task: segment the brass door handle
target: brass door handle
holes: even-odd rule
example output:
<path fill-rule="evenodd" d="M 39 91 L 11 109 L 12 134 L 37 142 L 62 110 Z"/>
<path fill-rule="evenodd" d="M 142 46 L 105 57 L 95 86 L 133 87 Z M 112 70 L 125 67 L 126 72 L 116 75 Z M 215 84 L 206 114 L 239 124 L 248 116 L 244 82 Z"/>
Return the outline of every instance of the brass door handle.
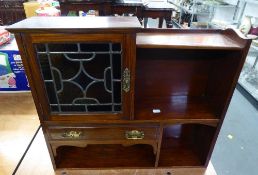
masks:
<path fill-rule="evenodd" d="M 127 68 L 125 68 L 123 72 L 123 76 L 122 87 L 125 92 L 129 92 L 130 90 L 130 70 Z"/>
<path fill-rule="evenodd" d="M 67 138 L 80 138 L 82 136 L 82 132 L 80 131 L 67 131 L 69 132 L 64 132 L 62 135 L 62 137 Z"/>
<path fill-rule="evenodd" d="M 126 139 L 135 139 L 133 140 L 140 139 L 144 139 L 144 133 L 145 132 L 136 130 L 132 130 L 130 131 L 126 131 L 125 134 Z"/>

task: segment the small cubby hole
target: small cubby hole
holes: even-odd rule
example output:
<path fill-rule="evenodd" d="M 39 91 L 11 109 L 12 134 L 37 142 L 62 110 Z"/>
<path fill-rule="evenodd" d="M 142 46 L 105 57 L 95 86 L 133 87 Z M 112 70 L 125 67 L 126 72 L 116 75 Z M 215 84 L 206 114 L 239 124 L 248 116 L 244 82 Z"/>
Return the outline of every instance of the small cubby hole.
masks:
<path fill-rule="evenodd" d="M 199 124 L 178 124 L 174 125 L 170 125 L 164 128 L 163 131 L 162 141 L 158 167 L 178 166 L 205 166 L 208 154 L 215 134 L 216 128 L 211 126 Z"/>
<path fill-rule="evenodd" d="M 126 167 L 155 167 L 155 161 L 156 157 L 153 152 L 153 148 L 151 145 L 143 144 L 128 145 L 114 144 L 90 144 L 85 147 L 67 146 L 61 146 L 57 148 L 57 155 L 55 158 L 57 168 L 103 168 Z"/>

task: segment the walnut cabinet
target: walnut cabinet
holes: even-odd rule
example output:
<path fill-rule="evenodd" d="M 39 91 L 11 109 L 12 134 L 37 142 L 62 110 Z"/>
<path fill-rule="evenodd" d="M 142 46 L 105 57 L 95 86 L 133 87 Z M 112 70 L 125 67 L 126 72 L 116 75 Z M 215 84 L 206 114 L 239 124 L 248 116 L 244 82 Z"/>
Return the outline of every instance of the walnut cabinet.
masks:
<path fill-rule="evenodd" d="M 218 134 L 223 121 L 250 44 L 250 40 L 245 39 L 232 30 L 176 30 L 142 29 L 136 17 L 103 17 L 89 18 L 67 17 L 49 17 L 43 18 L 33 17 L 10 26 L 6 29 L 16 34 L 15 35 L 30 84 L 33 96 L 54 169 L 81 168 L 144 168 L 184 166 L 206 167 L 209 161 Z"/>

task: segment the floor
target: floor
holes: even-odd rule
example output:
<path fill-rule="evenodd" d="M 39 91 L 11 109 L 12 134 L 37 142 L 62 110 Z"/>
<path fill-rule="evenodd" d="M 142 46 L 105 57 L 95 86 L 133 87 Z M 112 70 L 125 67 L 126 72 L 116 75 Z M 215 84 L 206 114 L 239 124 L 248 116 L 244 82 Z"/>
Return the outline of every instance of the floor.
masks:
<path fill-rule="evenodd" d="M 14 94 L 5 94 L 1 93 L 0 96 L 0 175 L 7 175 L 12 174 L 15 168 L 23 154 L 33 136 L 39 125 L 38 116 L 36 115 L 36 111 L 30 93 Z"/>
<path fill-rule="evenodd" d="M 237 89 L 234 94 L 227 113 L 212 156 L 211 161 L 218 175 L 258 175 L 258 153 L 257 149 L 258 143 L 258 113 L 257 109 L 252 106 L 242 95 Z"/>
<path fill-rule="evenodd" d="M 212 164 L 210 164 L 206 172 L 202 169 L 177 169 L 139 170 L 134 169 L 126 170 L 107 170 L 83 171 L 77 171 L 67 172 L 67 174 L 103 175 L 113 175 L 117 174 L 130 175 L 166 175 L 168 171 L 173 175 L 245 175 L 255 175 L 258 171 L 258 154 L 257 150 L 258 140 L 258 113 L 256 109 L 252 107 L 246 99 L 236 90 L 234 94 L 218 139 L 211 160 Z M 39 125 L 34 105 L 30 93 L 23 94 L 0 94 L 0 175 L 7 175 L 12 174 L 33 136 Z M 56 173 L 53 170 L 43 136 L 42 131 L 40 130 L 16 172 L 19 175 L 51 175 Z M 64 174 L 64 171 L 57 171 L 56 174 Z"/>

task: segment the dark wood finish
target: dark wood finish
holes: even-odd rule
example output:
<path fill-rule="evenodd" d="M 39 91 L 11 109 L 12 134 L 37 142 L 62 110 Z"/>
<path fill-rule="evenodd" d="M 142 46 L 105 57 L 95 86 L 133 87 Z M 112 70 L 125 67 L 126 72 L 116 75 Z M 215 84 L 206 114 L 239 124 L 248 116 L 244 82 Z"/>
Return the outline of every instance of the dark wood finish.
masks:
<path fill-rule="evenodd" d="M 27 1 L 21 0 L 1 0 L 0 3 L 0 25 L 10 25 L 22 20 L 26 18 L 25 13 L 23 6 L 23 3 Z"/>
<path fill-rule="evenodd" d="M 26 74 L 30 85 L 31 91 L 33 98 L 35 106 L 37 110 L 38 115 L 40 120 L 43 120 L 44 116 L 43 113 L 42 108 L 38 94 L 37 86 L 36 82 L 33 77 L 32 74 L 31 69 L 28 58 L 27 57 L 27 51 L 24 45 L 23 44 L 23 38 L 21 34 L 20 33 L 16 33 L 18 34 L 15 34 L 15 38 L 18 45 L 19 50 L 20 54 L 23 59 L 22 60 L 23 65 L 25 69 Z"/>
<path fill-rule="evenodd" d="M 139 3 L 125 3 L 122 1 L 116 1 L 112 6 L 112 14 L 124 15 L 125 14 L 133 14 L 133 15 L 138 17 L 138 19 L 142 17 L 142 14 L 143 4 Z"/>
<path fill-rule="evenodd" d="M 118 0 L 113 3 L 111 8 L 112 10 L 112 15 L 122 15 L 120 16 L 126 15 L 128 16 L 129 14 L 137 17 L 140 23 L 142 24 L 143 17 L 142 13 L 144 8 L 144 5 L 141 3 L 124 3 L 124 1 L 122 0 Z"/>
<path fill-rule="evenodd" d="M 153 7 L 148 7 L 148 4 L 147 7 L 146 5 L 142 11 L 142 16 L 144 19 L 144 28 L 148 27 L 147 26 L 148 18 L 158 18 L 159 20 L 158 24 L 158 28 L 162 28 L 164 19 L 166 22 L 166 27 L 168 28 L 172 28 L 172 13 L 174 10 L 175 9 L 167 8 Z"/>
<path fill-rule="evenodd" d="M 95 168 L 128 167 L 153 167 L 155 162 L 155 157 L 153 153 L 152 147 L 148 145 L 135 145 L 126 147 L 119 145 L 89 145 L 85 148 L 67 147 L 59 147 L 57 151 L 58 157 L 56 158 L 57 164 L 57 168 L 81 168 L 90 167 Z"/>
<path fill-rule="evenodd" d="M 176 119 L 181 118 L 198 119 L 216 119 L 220 118 L 229 89 L 231 86 L 231 82 L 234 72 L 236 72 L 236 65 L 239 61 L 236 55 L 239 55 L 239 51 L 229 51 L 221 50 L 219 54 L 218 51 L 208 50 L 206 48 L 203 50 L 194 50 L 190 49 L 181 51 L 177 49 L 142 48 L 137 51 L 137 68 L 136 72 L 139 76 L 136 77 L 136 102 L 135 119 L 167 119 L 172 118 Z M 154 109 L 158 109 L 162 110 L 159 114 L 155 114 L 151 111 Z M 144 53 L 149 52 L 148 56 Z M 181 76 L 177 76 L 179 72 Z M 157 83 L 157 78 L 160 81 Z M 159 77 L 161 73 L 163 76 Z"/>
<path fill-rule="evenodd" d="M 137 35 L 137 61 L 137 70 L 136 74 L 141 76 L 136 76 L 136 97 L 141 100 L 136 100 L 135 106 L 144 106 L 147 100 L 151 101 L 149 107 L 143 107 L 138 111 L 150 111 L 151 107 L 158 104 L 155 100 L 156 93 L 161 89 L 160 96 L 167 96 L 167 100 L 160 98 L 164 104 L 160 107 L 171 110 L 165 113 L 168 117 L 169 112 L 173 114 L 178 111 L 178 108 L 165 108 L 167 106 L 172 107 L 173 98 L 187 99 L 187 106 L 185 112 L 189 110 L 193 104 L 198 105 L 198 100 L 195 101 L 191 99 L 207 99 L 206 104 L 209 104 L 210 113 L 219 120 L 219 124 L 213 137 L 210 138 L 209 145 L 204 146 L 203 152 L 198 154 L 192 149 L 185 148 L 180 151 L 181 145 L 178 151 L 186 155 L 180 160 L 165 158 L 161 166 L 178 166 L 184 165 L 207 166 L 217 137 L 221 126 L 225 116 L 225 109 L 227 109 L 229 102 L 232 96 L 234 87 L 246 56 L 247 51 L 250 45 L 250 40 L 245 40 L 242 36 L 238 36 L 233 30 L 217 31 L 212 31 L 190 30 L 186 32 L 178 30 L 168 31 L 162 31 L 161 36 L 159 30 L 145 30 L 145 32 Z M 159 80 L 156 88 L 151 79 L 157 75 L 152 71 L 157 69 L 157 72 L 171 78 L 167 80 L 170 84 L 163 85 L 163 78 L 155 78 Z M 167 70 L 166 74 L 163 73 L 166 65 L 175 61 L 178 65 Z M 205 61 L 206 69 L 206 74 L 204 68 L 200 67 L 203 61 Z M 155 62 L 165 65 L 161 70 Z M 162 162 L 162 148 L 161 150 L 159 162 Z M 216 35 L 217 41 L 209 41 Z M 194 66 L 190 69 L 183 69 L 189 65 Z M 141 70 L 144 65 L 148 73 Z M 174 77 L 182 78 L 183 80 L 177 81 Z M 169 154 L 164 148 L 163 155 Z M 193 64 L 189 63 L 191 59 L 195 60 Z M 194 115 L 190 116 L 194 117 L 188 120 L 195 120 Z M 147 68 L 152 64 L 152 70 Z M 174 90 L 178 85 L 180 90 Z M 134 113 L 137 117 L 137 108 Z M 183 81 L 189 81 L 185 85 Z M 164 162 L 172 162 L 169 165 Z M 151 88 L 153 91 L 148 92 Z M 145 86 L 142 82 L 146 82 Z M 186 72 L 191 72 L 191 75 Z M 163 137 L 162 141 L 166 140 Z M 196 69 L 193 69 L 197 65 Z M 204 75 L 208 76 L 204 78 Z M 202 76 L 204 79 L 200 79 Z M 203 107 L 206 105 L 201 105 Z M 149 117 L 153 119 L 154 117 Z"/>
<path fill-rule="evenodd" d="M 159 130 L 160 128 L 159 133 L 161 133 L 159 137 L 158 144 L 157 152 L 155 164 L 155 167 L 158 167 L 160 155 L 161 145 L 162 145 L 163 133 L 163 124 L 161 123 L 159 128 Z"/>
<path fill-rule="evenodd" d="M 100 16 L 107 16 L 111 15 L 111 9 L 112 1 L 94 0 L 86 1 L 78 0 L 80 1 L 61 0 L 60 3 L 61 14 L 62 16 L 66 16 L 67 15 L 69 11 L 81 11 L 96 10 L 98 11 Z"/>
<path fill-rule="evenodd" d="M 163 136 L 161 148 L 160 152 L 159 167 L 180 166 L 184 165 L 185 166 L 204 166 L 206 162 L 207 155 L 216 129 L 212 127 L 200 125 L 185 124 L 183 125 L 175 125 L 164 128 L 163 132 Z"/>
<path fill-rule="evenodd" d="M 140 28 L 140 24 L 137 19 L 138 18 L 133 17 L 129 17 L 125 18 L 121 17 L 94 17 L 96 18 L 88 17 L 83 18 L 73 17 L 32 17 L 16 23 L 10 27 L 6 27 L 10 32 L 14 32 L 45 33 L 73 33 L 100 33 L 107 30 L 116 32 L 120 32 L 122 33 L 128 31 L 132 31 L 136 29 Z"/>
<path fill-rule="evenodd" d="M 173 30 L 173 32 L 168 32 L 170 31 L 159 33 L 157 30 L 154 34 L 153 30 L 148 30 L 149 32 L 142 33 L 138 33 L 137 36 L 137 47 L 140 48 L 166 48 L 189 49 L 217 49 L 236 50 L 240 50 L 244 48 L 245 44 L 246 43 L 240 42 L 239 42 L 234 38 L 236 37 L 230 37 L 223 35 L 222 31 L 216 31 L 212 32 L 204 31 L 206 32 L 190 30 L 186 33 L 179 30 Z"/>
<path fill-rule="evenodd" d="M 133 58 L 135 58 L 135 47 L 132 46 L 136 44 L 134 43 L 136 42 L 131 43 L 131 40 L 134 41 L 135 35 L 129 36 L 125 39 L 124 35 L 116 34 L 117 35 L 109 34 L 104 35 L 102 34 L 83 35 L 57 34 L 56 35 L 50 34 L 41 34 L 43 35 L 34 34 L 25 38 L 26 42 L 26 47 L 29 48 L 28 53 L 29 58 L 31 58 L 31 66 L 32 72 L 36 78 L 38 80 L 42 79 L 41 74 L 38 70 L 40 70 L 37 60 L 33 59 L 37 57 L 35 53 L 33 43 L 56 43 L 63 42 L 61 43 L 74 42 L 100 42 L 98 41 L 105 42 L 117 42 L 122 43 L 122 48 L 126 48 L 127 43 L 133 47 L 131 48 L 124 49 L 123 56 L 123 60 L 124 58 L 122 69 L 129 68 L 129 70 L 134 70 L 132 62 L 134 64 Z M 44 88 L 43 79 L 37 83 L 40 98 L 41 100 L 42 108 L 44 112 L 44 116 L 46 116 L 47 120 L 77 120 L 94 119 L 98 118 L 99 119 L 118 119 L 123 118 L 128 119 L 132 118 L 133 110 L 133 94 L 132 90 L 128 93 L 123 93 L 123 112 L 119 113 L 111 113 L 113 114 L 105 113 L 96 113 L 92 114 L 78 113 L 77 114 L 71 113 L 61 114 L 55 113 L 51 113 L 50 110 L 46 93 L 46 91 Z M 131 80 L 132 88 L 134 84 L 132 78 Z M 134 71 L 131 71 L 134 77 Z"/>
<path fill-rule="evenodd" d="M 239 62 L 237 64 L 235 68 L 235 72 L 236 71 L 234 75 L 231 74 L 231 75 L 233 79 L 229 80 L 230 82 L 231 80 L 231 86 L 227 88 L 228 92 L 227 97 L 225 100 L 224 106 L 222 110 L 221 116 L 222 119 L 219 124 L 216 131 L 215 138 L 214 136 L 207 158 L 208 161 L 211 158 L 212 152 L 214 148 L 216 141 L 217 138 L 223 123 L 228 107 L 230 102 L 233 95 L 234 89 L 236 88 L 237 82 L 244 64 L 247 55 L 251 44 L 250 40 L 247 40 L 241 33 L 237 32 L 229 33 L 231 32 L 227 30 L 223 32 L 225 33 L 224 34 L 232 38 L 234 37 L 237 42 L 241 43 L 243 48 L 241 52 L 239 52 L 240 55 L 237 54 L 239 58 Z M 208 166 L 208 162 L 207 160 L 205 165 L 206 167 Z"/>
<path fill-rule="evenodd" d="M 141 24 L 144 17 L 144 26 L 146 29 L 147 25 L 148 18 L 157 18 L 159 19 L 158 28 L 162 28 L 163 22 L 164 19 L 166 22 L 167 28 L 172 28 L 172 21 L 171 23 L 172 12 L 174 11 L 174 7 L 168 7 L 166 6 L 167 4 L 159 3 L 159 2 L 148 4 L 130 2 L 126 2 L 122 0 L 110 1 L 97 1 L 93 0 L 89 1 L 83 1 L 81 0 L 77 1 L 64 0 L 60 1 L 60 6 L 63 17 L 67 15 L 69 11 L 86 11 L 90 10 L 90 9 L 99 11 L 99 15 L 101 16 L 120 15 L 127 15 L 131 14 L 137 17 Z M 169 5 L 171 6 L 171 4 L 168 4 Z"/>
<path fill-rule="evenodd" d="M 158 140 L 160 135 L 159 128 L 154 126 L 148 125 L 128 125 L 106 126 L 98 126 L 90 125 L 89 127 L 69 126 L 70 127 L 64 126 L 60 126 L 59 125 L 55 126 L 47 127 L 46 135 L 48 135 L 49 141 L 55 157 L 56 156 L 58 147 L 63 146 L 70 146 L 85 147 L 89 145 L 96 144 L 100 144 L 104 145 L 111 144 L 121 144 L 124 146 L 129 146 L 137 144 L 145 144 L 153 146 L 153 154 L 157 155 Z M 138 131 L 144 134 L 143 138 L 139 139 L 129 139 L 126 137 L 126 133 L 131 131 Z M 63 135 L 70 132 L 74 132 L 81 133 L 76 137 L 70 137 Z"/>
<path fill-rule="evenodd" d="M 48 132 L 51 139 L 56 140 L 66 140 L 70 138 L 67 138 L 63 137 L 63 134 L 68 131 L 73 131 L 82 132 L 82 135 L 76 140 L 113 140 L 111 141 L 118 140 L 128 140 L 125 136 L 125 132 L 127 131 L 136 130 L 144 132 L 144 139 L 142 140 L 154 140 L 158 139 L 159 134 L 157 128 L 145 127 L 131 127 L 123 126 L 121 129 L 121 127 L 99 128 L 91 127 L 87 128 L 73 127 L 66 128 L 68 127 L 62 128 L 48 128 Z"/>
<path fill-rule="evenodd" d="M 165 6 L 163 7 L 147 7 L 149 6 L 142 3 L 129 3 L 122 0 L 114 1 L 105 1 L 93 0 L 87 1 L 77 0 L 73 1 L 69 0 L 62 0 L 58 2 L 60 2 L 61 16 L 65 16 L 71 11 L 76 11 L 77 15 L 79 11 L 97 10 L 100 16 L 109 16 L 117 14 L 120 15 L 125 15 L 132 14 L 137 17 L 141 24 L 144 17 L 145 18 L 144 27 L 146 27 L 147 22 L 147 18 L 159 18 L 159 23 L 157 27 L 162 28 L 163 20 L 165 19 L 168 28 L 172 27 L 171 19 L 173 8 L 169 8 Z M 0 25 L 9 25 L 22 20 L 26 18 L 25 13 L 23 6 L 24 0 L 16 1 L 5 0 L 0 2 L 1 11 L 0 14 Z"/>
<path fill-rule="evenodd" d="M 73 25 L 67 25 L 67 21 L 72 21 L 76 18 L 58 17 L 60 18 L 39 18 L 32 18 L 6 28 L 10 31 L 14 32 L 17 40 L 30 85 L 54 168 L 83 168 L 148 167 L 195 166 L 206 167 L 208 163 L 237 81 L 251 42 L 231 30 L 177 30 L 141 29 L 137 18 L 127 17 L 121 18 L 107 17 L 78 19 Z M 130 90 L 122 93 L 122 112 L 100 112 L 96 110 L 92 113 L 79 111 L 66 113 L 56 112 L 51 112 L 50 102 L 47 88 L 44 83 L 45 74 L 41 74 L 43 64 L 37 54 L 60 54 L 53 52 L 36 52 L 35 47 L 41 46 L 46 43 L 52 49 L 56 47 L 67 48 L 61 54 L 88 54 L 77 50 L 67 53 L 74 43 L 78 43 L 78 49 L 85 43 L 94 43 L 94 48 L 103 48 L 99 43 L 109 43 L 110 47 L 114 43 L 120 43 L 122 50 L 121 55 L 122 59 L 121 72 L 127 68 L 130 70 Z M 70 63 L 68 67 L 60 61 L 64 58 L 56 56 L 53 65 L 61 70 L 66 69 L 70 72 L 77 66 Z M 138 139 L 126 139 L 125 132 L 135 130 L 144 131 L 144 138 Z M 96 61 L 97 65 L 87 67 L 87 71 L 94 73 L 103 66 L 105 57 L 101 57 L 100 61 Z M 63 133 L 71 131 L 82 132 L 80 137 L 63 137 Z M 72 87 L 62 98 L 72 96 L 76 92 Z M 92 92 L 106 98 L 101 91 L 96 89 Z M 70 47 L 53 46 L 63 42 Z M 85 60 L 84 57 L 79 56 L 75 58 Z M 78 82 L 87 81 L 86 77 Z M 113 55 L 113 50 L 109 50 L 109 54 Z M 121 81 L 126 77 L 121 74 Z M 91 102 L 80 102 L 85 105 Z M 100 24 L 95 21 L 107 22 Z M 107 53 L 95 52 L 100 55 Z M 56 76 L 51 80 L 56 82 Z M 93 47 L 86 46 L 89 50 Z"/>
<path fill-rule="evenodd" d="M 213 110 L 211 105 L 208 104 L 208 100 L 200 98 L 190 99 L 186 96 L 172 96 L 169 98 L 153 98 L 140 101 L 141 100 L 135 100 L 137 101 L 135 105 L 136 106 L 135 113 L 135 119 L 138 120 L 167 120 L 180 119 L 191 120 L 189 119 L 196 120 L 204 120 L 208 121 L 208 120 L 212 121 L 216 123 L 218 119 L 218 116 L 216 116 L 214 110 Z M 158 109 L 162 112 L 158 113 L 153 113 L 153 109 Z"/>

